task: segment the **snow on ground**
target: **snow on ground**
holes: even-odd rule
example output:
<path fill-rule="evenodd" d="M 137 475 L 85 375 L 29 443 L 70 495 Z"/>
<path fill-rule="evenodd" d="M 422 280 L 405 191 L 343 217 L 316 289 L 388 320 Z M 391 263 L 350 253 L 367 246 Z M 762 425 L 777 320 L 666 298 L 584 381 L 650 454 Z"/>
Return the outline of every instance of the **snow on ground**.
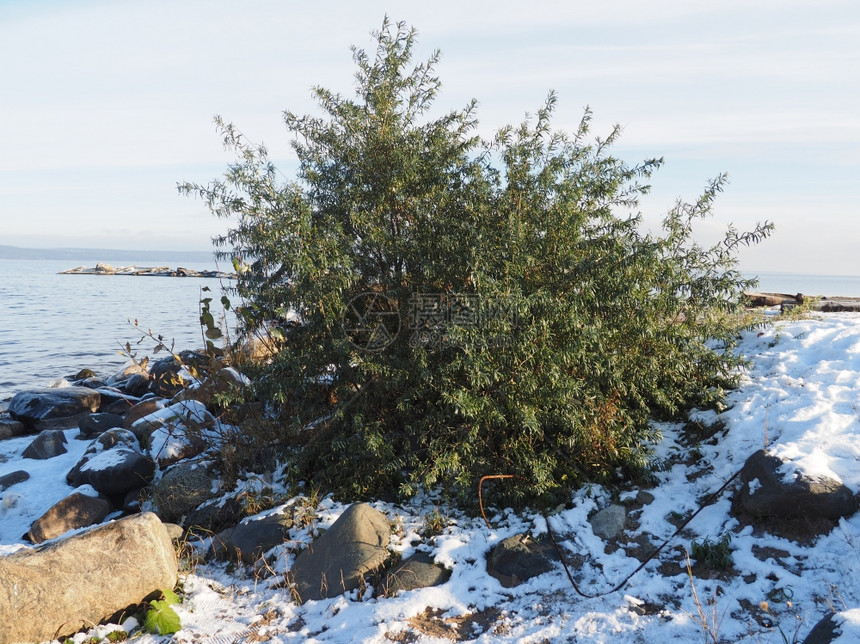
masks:
<path fill-rule="evenodd" d="M 546 532 L 543 517 L 495 510 L 489 530 L 481 519 L 467 517 L 425 498 L 405 506 L 374 503 L 395 525 L 390 548 L 406 557 L 423 548 L 453 572 L 442 586 L 405 592 L 395 597 L 375 596 L 372 589 L 298 606 L 280 583 L 299 548 L 338 517 L 347 507 L 327 497 L 312 505 L 299 496 L 286 502 L 308 507 L 308 524 L 294 529 L 290 542 L 269 552 L 267 570 L 212 564 L 197 565 L 183 575 L 183 603 L 177 607 L 184 629 L 172 637 L 137 635 L 137 642 L 444 642 L 454 638 L 480 642 L 599 642 L 627 644 L 712 641 L 757 643 L 802 641 L 817 621 L 834 608 L 843 631 L 840 642 L 860 642 L 860 515 L 842 520 L 832 532 L 805 546 L 742 526 L 731 516 L 728 493 L 694 519 L 682 533 L 617 592 L 588 600 L 574 592 L 561 566 L 510 590 L 486 573 L 486 552 L 502 539 L 521 532 Z M 730 393 L 724 412 L 696 412 L 693 419 L 705 426 L 720 421 L 726 425 L 717 440 L 683 441 L 680 426 L 663 425 L 664 439 L 655 449 L 655 457 L 666 463 L 650 491 L 655 500 L 641 508 L 629 506 L 638 528 L 625 534 L 618 549 L 609 548 L 590 530 L 589 514 L 613 502 L 635 499 L 637 489 L 612 490 L 595 486 L 576 492 L 568 506 L 550 517 L 551 526 L 572 561 L 574 579 L 587 594 L 609 590 L 641 563 L 632 555 L 644 545 L 655 545 L 672 534 L 680 517 L 693 513 L 703 498 L 720 487 L 753 452 L 766 446 L 789 463 L 787 471 L 838 478 L 855 493 L 860 491 L 860 415 L 860 314 L 829 314 L 808 320 L 786 321 L 745 335 L 741 350 L 754 361 L 740 389 Z M 21 537 L 35 518 L 70 491 L 63 478 L 87 446 L 68 431 L 70 453 L 47 461 L 27 461 L 31 479 L 5 492 L 0 503 L 0 555 L 23 547 Z M 734 570 L 716 576 L 703 574 L 691 581 L 685 569 L 685 551 L 694 539 L 715 541 L 730 533 Z M 31 437 L 0 442 L 0 475 L 22 468 L 19 457 Z M 441 515 L 448 524 L 436 537 L 421 538 L 429 517 Z M 73 638 L 79 643 L 111 629 L 102 627 Z"/>

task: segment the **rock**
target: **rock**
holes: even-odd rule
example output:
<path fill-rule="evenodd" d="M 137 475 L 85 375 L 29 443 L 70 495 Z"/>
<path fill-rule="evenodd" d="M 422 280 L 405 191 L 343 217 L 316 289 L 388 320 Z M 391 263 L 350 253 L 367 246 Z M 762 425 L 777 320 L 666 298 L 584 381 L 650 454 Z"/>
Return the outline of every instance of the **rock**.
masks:
<path fill-rule="evenodd" d="M 836 614 L 830 613 L 817 622 L 804 640 L 802 644 L 830 644 L 836 641 L 840 634 L 840 630 L 836 620 Z"/>
<path fill-rule="evenodd" d="M 102 387 L 97 390 L 101 396 L 101 403 L 98 411 L 103 412 L 119 413 L 119 415 L 123 415 L 141 400 L 140 399 L 116 388 L 108 387 Z"/>
<path fill-rule="evenodd" d="M 139 444 L 134 434 L 128 430 L 115 428 L 103 433 L 93 440 L 77 463 L 67 474 L 66 479 L 68 484 L 76 488 L 89 482 L 89 473 L 84 474 L 83 470 L 94 457 L 103 452 L 119 447 L 123 447 L 130 450 L 139 451 Z"/>
<path fill-rule="evenodd" d="M 117 414 L 101 412 L 87 415 L 81 418 L 79 422 L 80 438 L 85 438 L 89 439 L 101 434 L 110 429 L 123 427 L 123 417 Z"/>
<path fill-rule="evenodd" d="M 122 388 L 129 394 L 137 397 L 141 397 L 149 390 L 150 382 L 148 374 L 133 374 L 122 384 Z"/>
<path fill-rule="evenodd" d="M 148 376 L 146 365 L 147 359 L 140 363 L 132 363 L 126 366 L 122 371 L 115 374 L 108 378 L 108 384 L 112 386 L 116 386 L 120 383 L 127 380 L 134 375 L 141 375 Z"/>
<path fill-rule="evenodd" d="M 31 475 L 27 472 L 22 470 L 19 470 L 0 476 L 0 492 L 4 491 L 9 488 L 18 483 L 28 480 Z"/>
<path fill-rule="evenodd" d="M 4 440 L 10 438 L 19 436 L 27 433 L 27 428 L 21 421 L 15 420 L 4 414 L 0 416 L 0 440 Z"/>
<path fill-rule="evenodd" d="M 638 490 L 636 498 L 636 502 L 642 505 L 648 505 L 655 501 L 655 495 L 645 490 Z"/>
<path fill-rule="evenodd" d="M 138 490 L 144 487 L 153 480 L 155 472 L 155 464 L 152 460 L 135 450 L 123 446 L 119 446 L 94 455 L 82 466 L 80 473 L 84 480 L 99 492 L 108 496 L 125 495 L 134 490 Z"/>
<path fill-rule="evenodd" d="M 184 531 L 181 525 L 170 523 L 163 523 L 164 526 L 172 542 L 180 542 L 184 535 Z"/>
<path fill-rule="evenodd" d="M 120 508 L 125 514 L 133 514 L 141 511 L 144 499 L 149 497 L 146 493 L 149 489 L 147 486 L 143 488 L 136 488 L 131 490 L 125 495 Z"/>
<path fill-rule="evenodd" d="M 289 529 L 292 524 L 291 518 L 285 515 L 271 514 L 261 518 L 253 517 L 245 520 L 237 525 L 228 534 L 222 533 L 222 538 L 227 550 L 227 555 L 248 564 L 252 564 L 258 561 L 264 553 L 276 546 L 284 543 L 289 537 Z"/>
<path fill-rule="evenodd" d="M 450 576 L 450 572 L 440 565 L 434 563 L 432 556 L 422 551 L 417 551 L 414 555 L 403 561 L 386 575 L 379 592 L 385 596 L 393 596 L 400 592 L 439 585 L 445 582 Z"/>
<path fill-rule="evenodd" d="M 22 453 L 22 457 L 26 458 L 42 460 L 48 459 L 68 452 L 66 447 L 67 441 L 64 432 L 60 430 L 43 430 L 30 444 Z"/>
<path fill-rule="evenodd" d="M 622 533 L 626 519 L 626 511 L 624 507 L 619 505 L 610 505 L 597 513 L 589 519 L 594 534 L 605 540 L 609 540 L 618 536 Z"/>
<path fill-rule="evenodd" d="M 86 387 L 92 389 L 98 389 L 105 386 L 106 384 L 105 380 L 97 376 L 93 376 L 85 378 L 73 380 L 73 385 L 78 386 Z"/>
<path fill-rule="evenodd" d="M 535 576 L 548 572 L 553 569 L 553 562 L 559 560 L 558 554 L 551 544 L 543 540 L 538 541 L 525 534 L 518 534 L 504 540 L 495 546 L 488 555 L 487 566 L 488 573 L 499 581 L 504 587 L 508 588 L 516 586 Z"/>
<path fill-rule="evenodd" d="M 147 399 L 139 402 L 128 409 L 124 416 L 123 427 L 126 429 L 131 429 L 134 423 L 144 417 L 157 411 L 165 406 L 161 399 Z"/>
<path fill-rule="evenodd" d="M 149 445 L 149 455 L 163 468 L 184 459 L 192 458 L 203 452 L 207 445 L 203 438 L 206 430 L 216 425 L 216 420 L 199 401 L 189 400 L 170 405 L 138 420 L 132 426 L 132 431 L 139 436 L 142 442 Z"/>
<path fill-rule="evenodd" d="M 69 387 L 33 389 L 17 393 L 10 402 L 8 411 L 12 417 L 30 427 L 34 427 L 39 421 L 74 418 L 83 413 L 98 411 L 101 398 L 100 393 L 85 387 L 67 386 Z"/>
<path fill-rule="evenodd" d="M 161 590 L 174 588 L 177 581 L 177 560 L 167 532 L 155 515 L 145 513 L 125 518 L 77 535 L 34 549 L 23 550 L 0 558 L 0 642 L 42 641 L 65 637 L 95 624 Z"/>
<path fill-rule="evenodd" d="M 748 458 L 741 472 L 742 485 L 739 495 L 740 506 L 747 512 L 755 516 L 785 518 L 822 519 L 834 520 L 854 514 L 858 508 L 858 501 L 850 489 L 837 480 L 825 478 L 809 478 L 801 474 L 788 481 L 780 469 L 784 464 L 782 460 L 760 449 Z"/>
<path fill-rule="evenodd" d="M 182 523 L 183 517 L 191 512 L 204 502 L 214 497 L 212 478 L 204 465 L 200 463 L 182 462 L 170 468 L 154 486 L 152 497 L 157 513 L 164 521 Z"/>
<path fill-rule="evenodd" d="M 301 602 L 335 596 L 356 588 L 364 575 L 380 567 L 387 558 L 390 535 L 389 523 L 384 515 L 365 503 L 358 503 L 350 506 L 330 528 L 298 555 L 289 575 L 295 585 L 295 590 Z"/>
<path fill-rule="evenodd" d="M 198 386 L 190 386 L 175 395 L 173 401 L 196 400 L 207 406 L 211 406 L 216 396 L 240 389 L 248 384 L 248 379 L 233 368 L 228 367 L 219 370 Z"/>
<path fill-rule="evenodd" d="M 158 395 L 166 397 L 172 397 L 193 382 L 186 367 L 201 367 L 209 362 L 205 354 L 188 351 L 178 353 L 179 360 L 173 356 L 154 361 L 150 368 L 150 390 Z"/>
<path fill-rule="evenodd" d="M 245 507 L 237 497 L 228 497 L 218 502 L 208 503 L 199 507 L 188 514 L 185 520 L 184 525 L 189 532 L 214 534 L 220 532 L 229 527 L 235 526 L 245 515 Z"/>
<path fill-rule="evenodd" d="M 54 505 L 33 523 L 29 529 L 28 536 L 33 543 L 38 543 L 58 537 L 70 530 L 90 526 L 102 522 L 112 510 L 111 504 L 105 498 L 92 496 L 79 492 L 75 492 Z"/>

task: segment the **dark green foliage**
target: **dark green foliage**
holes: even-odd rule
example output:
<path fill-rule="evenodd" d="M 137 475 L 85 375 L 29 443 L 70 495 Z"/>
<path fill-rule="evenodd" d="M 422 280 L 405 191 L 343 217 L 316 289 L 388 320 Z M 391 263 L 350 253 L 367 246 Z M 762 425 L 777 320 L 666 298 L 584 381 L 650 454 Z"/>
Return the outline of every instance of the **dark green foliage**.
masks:
<path fill-rule="evenodd" d="M 412 68 L 415 32 L 384 22 L 374 54 L 353 49 L 357 69 L 355 99 L 315 88 L 323 117 L 284 114 L 300 164 L 296 180 L 282 182 L 264 147 L 249 144 L 233 126 L 217 120 L 226 144 L 239 158 L 222 179 L 207 186 L 184 184 L 180 190 L 201 196 L 216 215 L 230 219 L 235 226 L 215 243 L 239 272 L 236 290 L 244 305 L 235 308 L 247 334 L 261 334 L 280 351 L 253 373 L 255 395 L 277 413 L 280 429 L 272 447 L 290 455 L 296 477 L 355 498 L 377 494 L 410 495 L 422 484 L 468 493 L 482 474 L 515 474 L 531 483 L 508 486 L 514 496 L 544 496 L 645 466 L 649 442 L 658 438 L 648 419 L 676 414 L 690 405 L 717 403 L 741 361 L 731 350 L 743 321 L 739 298 L 749 286 L 734 268 L 737 247 L 758 242 L 771 231 L 768 223 L 747 234 L 729 230 L 724 240 L 710 249 L 697 246 L 692 237 L 693 222 L 708 215 L 726 177 L 720 175 L 694 204 L 679 203 L 667 214 L 661 234 L 643 233 L 637 205 L 661 159 L 630 165 L 609 153 L 620 132 L 616 127 L 606 139 L 589 138 L 590 112 L 571 135 L 552 130 L 555 96 L 520 127 L 504 127 L 490 143 L 475 136 L 475 105 L 434 118 L 429 111 L 440 85 L 433 71 L 439 54 Z M 480 315 L 427 322 L 424 304 L 467 304 Z M 370 302 L 372 316 L 361 318 Z"/>
<path fill-rule="evenodd" d="M 726 570 L 732 567 L 733 563 L 730 546 L 731 542 L 731 533 L 726 533 L 719 540 L 715 541 L 706 538 L 702 541 L 693 541 L 691 545 L 692 553 L 692 557 L 710 569 L 715 570 Z"/>

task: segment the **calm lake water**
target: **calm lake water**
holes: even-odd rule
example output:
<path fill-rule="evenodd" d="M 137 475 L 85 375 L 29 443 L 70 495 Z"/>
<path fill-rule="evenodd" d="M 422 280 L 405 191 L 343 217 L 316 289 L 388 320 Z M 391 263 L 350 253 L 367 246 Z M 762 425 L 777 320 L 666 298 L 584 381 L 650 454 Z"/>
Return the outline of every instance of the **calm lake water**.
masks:
<path fill-rule="evenodd" d="M 209 286 L 215 296 L 212 311 L 220 313 L 220 282 L 216 279 L 139 276 L 58 275 L 58 272 L 80 265 L 95 266 L 96 259 L 88 262 L 44 260 L 0 260 L 0 400 L 4 400 L 23 388 L 46 385 L 53 379 L 73 374 L 86 367 L 104 376 L 110 376 L 129 361 L 118 353 L 127 341 L 134 347 L 142 335 L 127 321 L 137 319 L 141 327 L 176 341 L 176 350 L 203 346 L 199 324 L 199 303 L 202 286 Z M 215 270 L 215 264 L 201 265 L 200 261 L 180 264 L 174 262 L 118 263 L 113 265 L 166 266 L 173 268 L 181 265 L 198 270 Z M 151 354 L 155 343 L 148 339 L 136 346 L 139 357 Z"/>
<path fill-rule="evenodd" d="M 86 367 L 106 377 L 119 370 L 128 360 L 118 353 L 127 341 L 134 346 L 141 336 L 128 321 L 137 319 L 141 327 L 175 340 L 177 350 L 203 346 L 198 322 L 201 287 L 209 286 L 215 296 L 213 305 L 219 302 L 221 287 L 217 279 L 77 275 L 58 275 L 60 271 L 79 265 L 94 266 L 99 258 L 85 262 L 42 260 L 0 260 L 0 401 L 25 388 L 46 385 L 53 379 L 73 374 Z M 860 297 L 860 277 L 795 275 L 778 273 L 759 273 L 761 291 Z M 167 261 L 136 265 L 187 266 L 198 270 L 215 269 L 215 263 L 201 265 L 199 261 L 183 264 Z M 147 339 L 137 346 L 139 356 L 152 354 L 153 342 Z"/>

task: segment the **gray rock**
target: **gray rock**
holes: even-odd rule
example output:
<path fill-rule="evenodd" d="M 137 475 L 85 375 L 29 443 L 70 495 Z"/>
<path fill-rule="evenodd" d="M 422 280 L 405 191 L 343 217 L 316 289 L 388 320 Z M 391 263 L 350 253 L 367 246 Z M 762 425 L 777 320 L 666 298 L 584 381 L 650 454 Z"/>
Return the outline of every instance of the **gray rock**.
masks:
<path fill-rule="evenodd" d="M 440 565 L 434 563 L 433 559 L 427 552 L 419 551 L 399 564 L 385 576 L 380 589 L 381 594 L 391 596 L 400 592 L 439 585 L 445 582 L 450 576 L 450 572 Z"/>
<path fill-rule="evenodd" d="M 245 508 L 241 501 L 235 497 L 229 497 L 218 502 L 208 503 L 199 507 L 187 515 L 184 525 L 188 530 L 197 533 L 218 533 L 229 527 L 235 526 L 246 515 Z"/>
<path fill-rule="evenodd" d="M 108 387 L 102 387 L 97 390 L 101 397 L 101 403 L 99 407 L 99 412 L 106 412 L 117 409 L 120 405 L 123 413 L 135 404 L 139 402 L 139 398 L 129 395 L 117 389 Z"/>
<path fill-rule="evenodd" d="M 133 405 L 125 414 L 123 423 L 123 427 L 130 430 L 133 424 L 140 419 L 164 407 L 163 403 L 158 399 L 147 399 Z"/>
<path fill-rule="evenodd" d="M 15 420 L 4 414 L 0 416 L 0 440 L 6 439 L 22 435 L 27 433 L 27 429 L 21 421 Z"/>
<path fill-rule="evenodd" d="M 626 511 L 624 507 L 619 505 L 611 505 L 593 515 L 589 521 L 595 534 L 603 539 L 608 540 L 612 539 L 618 536 L 622 533 L 626 519 Z"/>
<path fill-rule="evenodd" d="M 742 484 L 738 500 L 745 511 L 755 516 L 786 518 L 821 519 L 836 519 L 853 515 L 858 510 L 858 501 L 851 490 L 838 481 L 825 478 L 808 478 L 801 475 L 787 482 L 784 473 L 780 471 L 784 461 L 760 449 L 748 458 L 741 472 Z"/>
<path fill-rule="evenodd" d="M 22 453 L 22 457 L 26 458 L 42 460 L 49 459 L 68 452 L 66 447 L 67 441 L 64 432 L 60 430 L 43 430 L 28 446 Z"/>
<path fill-rule="evenodd" d="M 0 476 L 0 492 L 4 491 L 9 488 L 18 483 L 28 480 L 31 475 L 27 472 L 22 470 L 19 470 Z"/>
<path fill-rule="evenodd" d="M 117 414 L 111 413 L 94 413 L 82 417 L 79 422 L 80 437 L 91 438 L 101 434 L 110 429 L 123 427 L 123 417 Z"/>
<path fill-rule="evenodd" d="M 40 543 L 60 536 L 70 530 L 90 526 L 101 522 L 112 510 L 111 504 L 105 498 L 89 496 L 76 491 L 53 506 L 34 522 L 29 529 L 28 536 L 33 543 Z"/>
<path fill-rule="evenodd" d="M 139 444 L 134 434 L 128 430 L 115 428 L 104 432 L 92 441 L 76 464 L 67 474 L 66 479 L 68 484 L 75 487 L 89 483 L 89 473 L 85 474 L 83 471 L 89 461 L 102 452 L 119 447 L 123 447 L 133 451 L 139 451 Z"/>
<path fill-rule="evenodd" d="M 221 533 L 221 537 L 227 549 L 227 555 L 248 564 L 252 564 L 259 560 L 265 552 L 276 546 L 284 543 L 289 537 L 289 529 L 292 523 L 291 518 L 284 515 L 272 514 L 262 518 L 249 518 L 238 524 L 227 534 Z"/>
<path fill-rule="evenodd" d="M 215 496 L 212 490 L 212 479 L 204 464 L 189 462 L 182 462 L 170 468 L 154 486 L 152 498 L 156 512 L 164 521 L 182 523 L 183 517 L 198 508 L 201 504 Z"/>
<path fill-rule="evenodd" d="M 387 518 L 381 513 L 365 503 L 351 505 L 328 530 L 298 555 L 290 573 L 297 594 L 301 602 L 332 597 L 357 588 L 364 575 L 377 569 L 387 560 L 390 530 Z"/>
<path fill-rule="evenodd" d="M 137 373 L 131 375 L 122 385 L 123 389 L 129 394 L 138 397 L 143 396 L 148 391 L 150 382 L 148 374 L 143 374 Z"/>
<path fill-rule="evenodd" d="M 645 490 L 639 490 L 636 497 L 636 502 L 644 505 L 648 505 L 655 501 L 655 496 L 651 493 Z"/>
<path fill-rule="evenodd" d="M 819 621 L 815 625 L 804 640 L 802 644 L 830 644 L 835 641 L 841 633 L 837 622 L 837 618 L 834 613 L 830 613 Z"/>
<path fill-rule="evenodd" d="M 179 360 L 172 356 L 158 360 L 152 363 L 149 370 L 150 384 L 150 390 L 160 396 L 172 397 L 192 382 L 182 375 L 186 366 L 195 367 L 203 367 L 208 364 L 208 358 L 203 354 L 190 351 L 183 351 L 178 354 Z"/>
<path fill-rule="evenodd" d="M 36 549 L 27 549 L 0 558 L 0 642 L 44 641 L 67 636 L 98 623 L 117 612 L 140 602 L 155 591 L 173 588 L 177 581 L 177 559 L 167 531 L 154 514 L 146 513 L 122 519 Z"/>
<path fill-rule="evenodd" d="M 537 541 L 527 534 L 518 534 L 504 540 L 498 544 L 490 551 L 487 561 L 487 571 L 505 587 L 514 587 L 535 576 L 548 572 L 553 569 L 553 562 L 560 560 L 558 554 L 552 544 L 544 540 Z"/>
<path fill-rule="evenodd" d="M 101 397 L 99 393 L 89 388 L 71 386 L 67 387 L 34 389 L 17 393 L 10 402 L 8 411 L 12 417 L 28 426 L 33 426 L 39 421 L 61 418 L 75 417 L 83 413 L 97 411 L 100 405 Z"/>

